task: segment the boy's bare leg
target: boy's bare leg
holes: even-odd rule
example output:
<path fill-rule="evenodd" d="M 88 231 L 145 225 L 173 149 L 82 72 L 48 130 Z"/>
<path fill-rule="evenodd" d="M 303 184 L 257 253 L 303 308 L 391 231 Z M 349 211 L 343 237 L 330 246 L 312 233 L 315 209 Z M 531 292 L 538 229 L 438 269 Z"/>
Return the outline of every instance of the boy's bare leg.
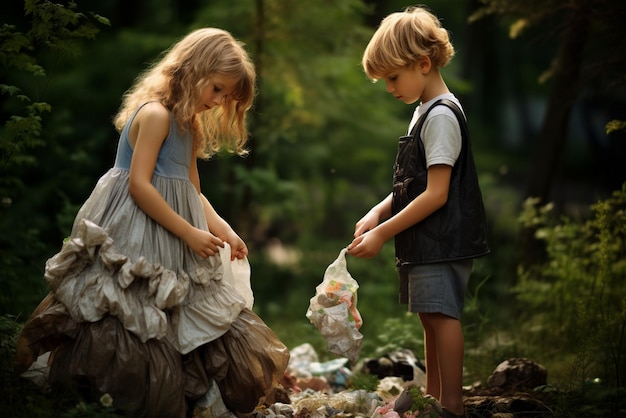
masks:
<path fill-rule="evenodd" d="M 438 399 L 442 406 L 454 414 L 463 415 L 464 411 L 462 389 L 463 359 L 464 353 L 464 340 L 460 320 L 438 313 L 421 313 L 420 317 L 425 331 L 425 349 L 427 382 L 426 393 Z"/>
<path fill-rule="evenodd" d="M 439 363 L 436 346 L 436 336 L 433 328 L 433 324 L 429 320 L 429 314 L 420 314 L 420 318 L 424 329 L 424 354 L 426 370 L 426 386 L 425 391 L 427 395 L 431 395 L 438 400 L 440 399 L 441 387 L 439 372 Z"/>

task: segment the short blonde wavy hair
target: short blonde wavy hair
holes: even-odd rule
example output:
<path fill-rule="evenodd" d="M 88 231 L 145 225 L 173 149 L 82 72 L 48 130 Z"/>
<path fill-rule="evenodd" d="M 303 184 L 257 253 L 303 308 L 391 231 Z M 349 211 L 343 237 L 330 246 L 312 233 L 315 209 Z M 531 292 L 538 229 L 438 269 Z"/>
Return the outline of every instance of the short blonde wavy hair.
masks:
<path fill-rule="evenodd" d="M 246 113 L 251 108 L 255 93 L 256 74 L 254 66 L 242 44 L 236 40 L 226 31 L 215 28 L 204 28 L 193 31 L 166 51 L 160 60 L 156 62 L 137 78 L 134 84 L 125 94 L 120 108 L 113 121 L 117 130 L 121 131 L 134 111 L 141 105 L 149 101 L 159 101 L 171 111 L 181 131 L 193 131 L 197 157 L 207 158 L 223 149 L 242 154 L 246 153 L 245 146 L 248 136 L 246 124 Z M 221 106 L 196 114 L 197 105 L 202 91 L 216 74 L 238 80 L 232 95 L 227 96 Z"/>
<path fill-rule="evenodd" d="M 424 6 L 414 6 L 406 8 L 403 12 L 393 13 L 384 18 L 365 49 L 362 60 L 362 65 L 366 74 L 371 80 L 376 81 L 392 71 L 414 65 L 421 56 L 428 56 L 434 68 L 439 69 L 447 65 L 454 55 L 454 49 L 450 41 L 448 31 L 442 27 L 438 18 Z"/>

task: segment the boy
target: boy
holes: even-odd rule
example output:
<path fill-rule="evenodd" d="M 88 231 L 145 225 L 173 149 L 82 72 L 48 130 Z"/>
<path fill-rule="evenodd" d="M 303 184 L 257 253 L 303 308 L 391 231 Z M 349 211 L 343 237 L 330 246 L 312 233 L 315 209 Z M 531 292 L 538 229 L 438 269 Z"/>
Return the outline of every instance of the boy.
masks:
<path fill-rule="evenodd" d="M 363 55 L 362 64 L 367 76 L 374 81 L 381 79 L 385 81 L 387 91 L 406 104 L 421 103 L 416 109 L 409 128 L 409 135 L 400 138 L 394 173 L 393 192 L 369 211 L 356 225 L 353 242 L 348 246 L 348 253 L 357 257 L 370 258 L 376 255 L 388 239 L 395 237 L 396 262 L 399 271 L 400 302 L 408 304 L 409 311 L 418 313 L 424 329 L 427 380 L 426 393 L 439 401 L 443 408 L 444 417 L 464 416 L 462 381 L 464 342 L 460 319 L 466 289 L 474 258 L 488 253 L 483 203 L 461 106 L 457 98 L 448 90 L 439 70 L 447 64 L 455 53 L 448 34 L 434 15 L 423 7 L 410 7 L 404 11 L 386 16 L 371 39 Z"/>

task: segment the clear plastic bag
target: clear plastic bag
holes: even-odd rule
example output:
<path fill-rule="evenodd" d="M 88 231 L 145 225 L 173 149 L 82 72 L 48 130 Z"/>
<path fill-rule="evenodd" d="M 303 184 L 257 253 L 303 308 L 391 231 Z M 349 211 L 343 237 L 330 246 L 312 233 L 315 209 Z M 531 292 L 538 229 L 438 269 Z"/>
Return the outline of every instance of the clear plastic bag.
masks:
<path fill-rule="evenodd" d="M 357 295 L 358 283 L 347 270 L 346 255 L 345 247 L 340 253 L 337 259 L 326 269 L 322 283 L 317 286 L 315 296 L 310 299 L 310 305 L 307 311 L 306 315 L 314 326 L 318 329 L 327 341 L 328 350 L 334 354 L 346 357 L 353 363 L 358 359 L 360 353 L 363 335 L 357 330 L 361 327 L 363 321 L 357 307 Z"/>

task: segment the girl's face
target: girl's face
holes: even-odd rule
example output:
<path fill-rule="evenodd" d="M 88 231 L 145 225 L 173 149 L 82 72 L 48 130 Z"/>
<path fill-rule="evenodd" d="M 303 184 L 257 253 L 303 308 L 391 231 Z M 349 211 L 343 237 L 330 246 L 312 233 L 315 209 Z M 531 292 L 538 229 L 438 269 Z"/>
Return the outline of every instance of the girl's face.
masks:
<path fill-rule="evenodd" d="M 412 104 L 423 98 L 427 83 L 426 84 L 429 67 L 427 71 L 419 62 L 414 65 L 394 70 L 382 78 L 386 84 L 386 91 L 393 94 L 395 98 L 402 101 L 407 104 Z"/>
<path fill-rule="evenodd" d="M 220 75 L 219 74 L 212 77 L 208 85 L 202 89 L 199 99 L 199 102 L 196 109 L 197 113 L 217 107 L 223 104 L 226 97 L 231 95 L 237 83 L 238 79 Z"/>

